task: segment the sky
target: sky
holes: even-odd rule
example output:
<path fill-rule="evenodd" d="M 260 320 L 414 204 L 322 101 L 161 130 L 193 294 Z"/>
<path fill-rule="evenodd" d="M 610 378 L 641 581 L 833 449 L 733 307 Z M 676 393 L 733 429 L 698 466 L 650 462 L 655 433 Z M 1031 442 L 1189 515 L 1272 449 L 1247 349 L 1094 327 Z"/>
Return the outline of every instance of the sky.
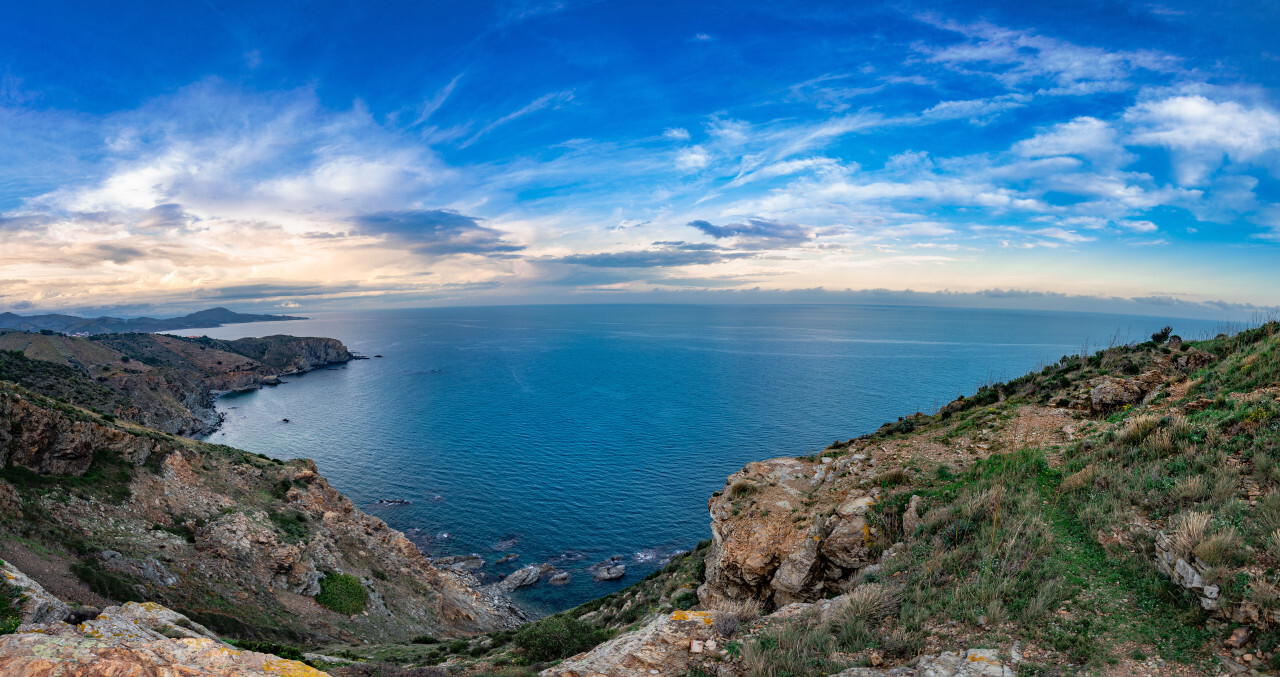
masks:
<path fill-rule="evenodd" d="M 1239 318 L 1280 308 L 1280 13 L 1279 2 L 758 2 L 507 0 L 496 2 L 52 2 L 0 4 L 0 311 L 190 309 L 219 305 L 252 310 L 562 302 L 882 302 L 1091 310 Z"/>

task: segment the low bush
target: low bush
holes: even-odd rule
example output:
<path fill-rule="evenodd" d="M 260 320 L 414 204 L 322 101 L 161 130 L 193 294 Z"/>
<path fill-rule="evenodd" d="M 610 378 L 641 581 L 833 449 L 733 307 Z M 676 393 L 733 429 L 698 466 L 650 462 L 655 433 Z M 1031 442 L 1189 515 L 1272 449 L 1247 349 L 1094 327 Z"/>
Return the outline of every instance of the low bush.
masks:
<path fill-rule="evenodd" d="M 542 662 L 560 659 L 588 650 L 611 638 L 612 634 L 609 630 L 597 628 L 586 622 L 564 615 L 554 615 L 536 622 L 527 624 L 516 633 L 512 641 L 527 660 L 534 662 Z"/>
<path fill-rule="evenodd" d="M 329 572 L 319 581 L 321 590 L 315 597 L 316 602 L 338 613 L 349 615 L 359 614 L 365 610 L 368 600 L 368 593 L 357 577 L 346 574 Z"/>

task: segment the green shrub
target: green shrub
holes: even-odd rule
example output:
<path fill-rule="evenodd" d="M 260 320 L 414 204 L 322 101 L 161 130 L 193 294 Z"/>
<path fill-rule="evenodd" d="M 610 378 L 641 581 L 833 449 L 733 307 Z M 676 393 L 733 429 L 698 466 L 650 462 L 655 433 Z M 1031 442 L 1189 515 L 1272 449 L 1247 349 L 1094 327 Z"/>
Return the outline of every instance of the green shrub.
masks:
<path fill-rule="evenodd" d="M 586 622 L 564 615 L 555 615 L 534 623 L 527 624 L 518 631 L 513 639 L 514 645 L 521 650 L 525 658 L 534 662 L 543 662 L 564 658 L 588 650 L 609 639 L 612 633 L 606 629 L 598 628 Z"/>
<path fill-rule="evenodd" d="M 689 609 L 698 604 L 699 600 L 697 595 L 693 592 L 687 590 L 682 592 L 672 600 L 672 604 L 675 608 L 685 610 Z"/>
<path fill-rule="evenodd" d="M 358 579 L 352 575 L 329 572 L 321 579 L 320 584 L 321 592 L 315 596 L 316 602 L 338 613 L 349 615 L 359 614 L 365 610 L 368 600 L 368 593 Z"/>

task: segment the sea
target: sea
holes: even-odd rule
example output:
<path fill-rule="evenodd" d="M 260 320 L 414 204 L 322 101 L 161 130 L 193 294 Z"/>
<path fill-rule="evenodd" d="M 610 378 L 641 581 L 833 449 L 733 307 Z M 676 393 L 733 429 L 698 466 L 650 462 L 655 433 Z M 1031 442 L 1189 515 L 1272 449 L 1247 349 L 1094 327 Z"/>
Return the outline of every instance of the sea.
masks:
<path fill-rule="evenodd" d="M 283 459 L 310 457 L 332 484 L 365 510 L 405 533 L 430 557 L 478 553 L 487 563 L 478 573 L 491 581 L 524 565 L 548 561 L 572 574 L 567 586 L 540 584 L 516 592 L 515 599 L 535 614 L 559 611 L 630 585 L 710 535 L 707 500 L 731 475 L 753 460 L 810 454 L 832 443 L 874 431 L 883 423 L 918 411 L 929 412 L 983 384 L 1010 379 L 1073 354 L 1144 339 L 1167 323 L 1184 338 L 1211 336 L 1223 328 L 1221 322 L 1065 312 L 833 305 L 643 305 L 635 304 L 440 308 L 313 313 L 308 320 L 244 324 L 171 333 L 229 338 L 282 334 L 335 337 L 366 359 L 287 378 L 281 386 L 222 396 L 217 405 L 226 420 L 207 440 Z M 597 583 L 589 567 L 616 555 L 627 565 L 625 578 Z"/>

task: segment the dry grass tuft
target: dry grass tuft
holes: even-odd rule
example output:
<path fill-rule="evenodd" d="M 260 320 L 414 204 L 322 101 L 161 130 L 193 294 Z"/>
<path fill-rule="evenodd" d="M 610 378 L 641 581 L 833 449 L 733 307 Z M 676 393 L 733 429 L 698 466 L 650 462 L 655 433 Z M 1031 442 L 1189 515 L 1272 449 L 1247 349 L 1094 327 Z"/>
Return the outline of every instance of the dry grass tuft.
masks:
<path fill-rule="evenodd" d="M 1199 501 L 1206 497 L 1208 493 L 1208 488 L 1207 483 L 1204 477 L 1199 475 L 1185 477 L 1179 480 L 1176 484 L 1173 491 L 1173 496 L 1178 502 L 1187 501 Z"/>
<path fill-rule="evenodd" d="M 1194 555 L 1213 567 L 1231 563 L 1240 557 L 1243 541 L 1235 528 L 1229 526 L 1202 540 L 1194 549 Z"/>
<path fill-rule="evenodd" d="M 847 617 L 871 620 L 880 620 L 892 614 L 896 608 L 898 602 L 896 593 L 886 586 L 879 583 L 866 583 L 856 588 L 848 594 L 848 601 L 839 612 Z"/>
<path fill-rule="evenodd" d="M 1153 415 L 1140 415 L 1128 421 L 1118 434 L 1119 441 L 1125 444 L 1135 445 L 1140 443 L 1160 426 L 1160 418 Z"/>
<path fill-rule="evenodd" d="M 1166 457 L 1178 451 L 1178 445 L 1171 430 L 1167 429 L 1163 429 L 1149 436 L 1145 441 L 1143 446 L 1157 457 Z"/>
<path fill-rule="evenodd" d="M 1212 519 L 1210 514 L 1192 511 L 1181 515 L 1171 537 L 1172 545 L 1177 554 L 1184 557 L 1189 557 L 1205 537 Z"/>
<path fill-rule="evenodd" d="M 722 637 L 731 637 L 742 624 L 751 622 L 759 618 L 761 613 L 760 603 L 756 600 L 733 600 L 721 598 L 711 603 L 706 610 L 712 613 L 713 627 Z"/>
<path fill-rule="evenodd" d="M 1081 470 L 1066 477 L 1060 484 L 1060 490 L 1064 492 L 1071 492 L 1076 491 L 1085 487 L 1092 483 L 1097 474 L 1097 469 L 1095 464 L 1090 464 Z"/>

